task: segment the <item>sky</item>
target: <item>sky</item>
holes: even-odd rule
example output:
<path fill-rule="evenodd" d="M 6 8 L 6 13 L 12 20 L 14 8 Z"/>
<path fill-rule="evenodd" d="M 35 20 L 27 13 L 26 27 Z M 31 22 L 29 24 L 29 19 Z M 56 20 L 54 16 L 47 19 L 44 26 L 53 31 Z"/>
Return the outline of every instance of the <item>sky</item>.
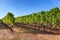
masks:
<path fill-rule="evenodd" d="M 29 14 L 36 12 L 42 11 L 46 10 L 44 11 L 49 10 L 54 7 L 59 7 L 60 9 L 60 0 L 0 0 L 0 18 L 2 18 L 8 13 L 6 12 L 10 12 L 13 13 L 15 17 L 21 16 Z"/>

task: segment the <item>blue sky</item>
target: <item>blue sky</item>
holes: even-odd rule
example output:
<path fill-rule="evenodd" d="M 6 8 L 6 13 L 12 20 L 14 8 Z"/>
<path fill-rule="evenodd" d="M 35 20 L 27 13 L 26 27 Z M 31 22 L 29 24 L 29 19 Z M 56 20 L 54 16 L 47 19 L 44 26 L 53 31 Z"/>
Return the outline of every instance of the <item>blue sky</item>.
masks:
<path fill-rule="evenodd" d="M 54 7 L 60 7 L 60 0 L 0 0 L 0 18 L 4 17 L 7 13 L 8 12 L 10 12 L 14 14 L 16 16 L 14 17 L 25 15 L 35 12 L 38 12 L 44 10 L 49 10 Z"/>

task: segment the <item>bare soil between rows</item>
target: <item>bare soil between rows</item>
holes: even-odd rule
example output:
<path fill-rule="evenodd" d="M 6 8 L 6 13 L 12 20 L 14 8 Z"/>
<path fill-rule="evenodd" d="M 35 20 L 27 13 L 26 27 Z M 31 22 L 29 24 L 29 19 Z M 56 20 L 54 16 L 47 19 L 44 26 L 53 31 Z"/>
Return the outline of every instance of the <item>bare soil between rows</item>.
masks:
<path fill-rule="evenodd" d="M 24 32 L 18 33 L 13 33 L 8 29 L 4 29 L 0 30 L 0 40 L 60 40 L 60 35 L 55 35 L 43 33 L 28 33 Z"/>

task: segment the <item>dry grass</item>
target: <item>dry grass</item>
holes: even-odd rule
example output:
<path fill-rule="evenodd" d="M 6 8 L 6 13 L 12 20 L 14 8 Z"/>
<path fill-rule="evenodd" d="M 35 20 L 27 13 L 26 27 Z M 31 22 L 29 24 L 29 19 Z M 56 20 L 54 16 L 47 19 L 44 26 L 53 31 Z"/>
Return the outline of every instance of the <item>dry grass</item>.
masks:
<path fill-rule="evenodd" d="M 10 39 L 13 40 L 22 40 L 18 37 L 14 37 L 16 38 Z"/>
<path fill-rule="evenodd" d="M 33 29 L 29 29 L 23 28 L 14 27 L 14 29 L 13 27 L 14 33 L 18 33 L 25 32 L 29 32 L 33 33 L 35 31 Z"/>

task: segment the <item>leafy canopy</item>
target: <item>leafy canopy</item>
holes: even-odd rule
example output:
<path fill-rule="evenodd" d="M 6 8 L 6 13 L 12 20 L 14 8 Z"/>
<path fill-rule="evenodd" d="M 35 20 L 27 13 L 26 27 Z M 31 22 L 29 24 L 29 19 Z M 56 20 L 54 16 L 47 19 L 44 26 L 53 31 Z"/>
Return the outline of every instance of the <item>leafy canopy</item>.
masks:
<path fill-rule="evenodd" d="M 6 16 L 3 18 L 2 19 L 3 22 L 9 24 L 13 24 L 15 20 L 14 15 L 12 13 L 8 12 Z"/>

